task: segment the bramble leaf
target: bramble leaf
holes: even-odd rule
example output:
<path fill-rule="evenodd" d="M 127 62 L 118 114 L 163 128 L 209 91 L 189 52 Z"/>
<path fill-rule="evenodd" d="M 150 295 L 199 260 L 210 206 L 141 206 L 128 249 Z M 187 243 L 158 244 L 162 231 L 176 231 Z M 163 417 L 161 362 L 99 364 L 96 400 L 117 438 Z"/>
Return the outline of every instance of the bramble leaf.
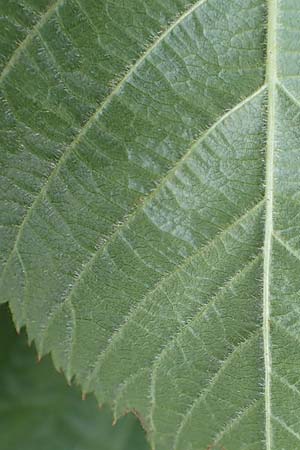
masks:
<path fill-rule="evenodd" d="M 300 423 L 298 419 L 299 372 L 298 332 L 300 328 L 299 300 L 300 278 L 299 179 L 300 117 L 300 5 L 298 0 L 133 0 L 61 0 L 55 1 L 25 0 L 0 3 L 2 26 L 1 132 L 1 247 L 2 251 L 1 302 L 9 302 L 17 328 L 25 324 L 41 355 L 51 351 L 55 365 L 80 384 L 84 392 L 94 392 L 99 402 L 110 402 L 117 418 L 129 409 L 137 411 L 155 450 L 292 450 L 300 447 Z"/>

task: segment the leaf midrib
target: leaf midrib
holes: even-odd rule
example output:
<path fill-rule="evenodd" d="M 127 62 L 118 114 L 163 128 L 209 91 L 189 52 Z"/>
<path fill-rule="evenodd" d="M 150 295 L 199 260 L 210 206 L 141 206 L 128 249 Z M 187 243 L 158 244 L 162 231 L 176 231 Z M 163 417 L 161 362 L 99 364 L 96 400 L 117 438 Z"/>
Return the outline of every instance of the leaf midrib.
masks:
<path fill-rule="evenodd" d="M 271 407 L 271 376 L 272 364 L 270 327 L 269 323 L 270 319 L 270 282 L 273 227 L 273 185 L 275 133 L 276 117 L 275 118 L 276 98 L 276 86 L 278 84 L 277 74 L 276 51 L 276 32 L 278 5 L 276 0 L 267 0 L 268 10 L 267 54 L 266 69 L 266 83 L 268 86 L 268 110 L 267 133 L 266 160 L 266 184 L 265 191 L 266 205 L 265 228 L 264 257 L 264 271 L 263 276 L 264 280 L 263 297 L 263 332 L 265 367 L 265 418 L 266 450 L 272 450 Z M 36 200 L 41 197 L 46 190 L 50 178 L 55 175 L 66 156 L 93 122 L 98 118 L 101 113 L 110 102 L 114 95 L 119 92 L 124 84 L 132 74 L 136 68 L 155 47 L 158 43 L 162 41 L 171 30 L 187 16 L 207 0 L 200 0 L 194 4 L 191 8 L 182 15 L 154 42 L 137 62 L 132 66 L 130 70 L 95 112 L 81 130 L 75 139 L 68 147 L 58 164 L 37 196 Z M 32 33 L 31 31 L 16 50 L 0 76 L 0 83 L 6 76 L 10 68 L 22 50 L 32 38 Z M 41 26 L 62 1 L 58 0 L 47 11 L 33 29 L 39 30 Z M 24 223 L 28 220 L 28 212 L 20 227 L 13 251 L 17 251 L 17 246 Z M 31 206 L 30 210 L 34 209 L 35 201 Z"/>
<path fill-rule="evenodd" d="M 271 379 L 272 363 L 271 346 L 270 323 L 270 288 L 273 224 L 273 194 L 274 180 L 273 176 L 274 166 L 274 149 L 275 145 L 276 107 L 277 64 L 276 45 L 277 11 L 277 0 L 268 0 L 267 52 L 266 69 L 266 82 L 268 86 L 268 101 L 266 161 L 266 184 L 265 191 L 266 205 L 265 228 L 264 255 L 263 286 L 263 332 L 264 352 L 265 374 L 265 428 L 266 450 L 271 450 L 272 446 L 271 409 Z"/>

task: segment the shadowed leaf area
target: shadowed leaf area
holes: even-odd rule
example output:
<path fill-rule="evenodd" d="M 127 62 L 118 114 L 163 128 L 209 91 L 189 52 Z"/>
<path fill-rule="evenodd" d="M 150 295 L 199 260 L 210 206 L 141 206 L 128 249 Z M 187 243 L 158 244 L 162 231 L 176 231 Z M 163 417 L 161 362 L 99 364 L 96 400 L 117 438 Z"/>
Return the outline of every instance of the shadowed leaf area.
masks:
<path fill-rule="evenodd" d="M 0 450 L 141 450 L 149 450 L 144 433 L 136 418 L 131 415 L 124 417 L 113 428 L 111 411 L 106 407 L 99 410 L 95 400 L 89 396 L 86 400 L 82 401 L 80 391 L 74 387 L 67 386 L 65 379 L 55 372 L 51 359 L 47 357 L 38 364 L 35 350 L 28 346 L 26 334 L 22 329 L 20 337 L 16 333 L 7 308 L 2 306 L 0 310 L 0 378 L 1 391 L 0 398 L 0 432 L 1 436 L 0 445 Z"/>

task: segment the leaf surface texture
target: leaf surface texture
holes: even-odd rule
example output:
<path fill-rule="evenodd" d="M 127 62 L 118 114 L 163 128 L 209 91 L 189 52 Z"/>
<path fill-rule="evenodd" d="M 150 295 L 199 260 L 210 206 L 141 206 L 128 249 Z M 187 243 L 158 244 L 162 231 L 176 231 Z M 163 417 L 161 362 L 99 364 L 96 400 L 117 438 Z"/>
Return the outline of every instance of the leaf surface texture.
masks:
<path fill-rule="evenodd" d="M 99 401 L 112 403 L 116 418 L 129 409 L 138 412 L 156 450 L 270 450 L 297 449 L 300 445 L 300 424 L 297 418 L 299 390 L 298 309 L 300 243 L 299 232 L 300 64 L 300 6 L 298 0 L 202 0 L 190 3 L 183 0 L 136 0 L 118 1 L 68 0 L 53 2 L 25 1 L 0 4 L 0 13 L 11 33 L 3 42 L 1 89 L 2 94 L 1 177 L 1 244 L 2 254 L 1 301 L 9 302 L 18 328 L 25 324 L 41 355 L 51 351 L 56 366 L 80 383 L 84 391 L 94 391 Z"/>

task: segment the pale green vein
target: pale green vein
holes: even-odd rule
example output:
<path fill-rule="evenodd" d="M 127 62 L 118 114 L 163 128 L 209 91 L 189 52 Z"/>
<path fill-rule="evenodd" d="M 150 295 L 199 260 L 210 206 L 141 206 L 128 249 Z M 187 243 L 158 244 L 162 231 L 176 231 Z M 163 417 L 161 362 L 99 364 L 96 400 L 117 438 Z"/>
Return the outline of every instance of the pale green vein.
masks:
<path fill-rule="evenodd" d="M 284 377 L 279 374 L 273 370 L 272 372 L 272 376 L 278 379 L 280 383 L 287 387 L 289 390 L 293 391 L 296 395 L 300 397 L 300 392 L 298 388 L 293 384 L 292 384 Z"/>
<path fill-rule="evenodd" d="M 79 143 L 81 139 L 92 126 L 117 94 L 121 91 L 125 83 L 129 80 L 131 76 L 149 55 L 172 31 L 178 25 L 198 8 L 208 0 L 201 0 L 194 3 L 191 7 L 178 17 L 176 21 L 171 24 L 148 48 L 136 62 L 132 65 L 130 69 L 101 104 L 99 106 L 83 126 L 73 141 L 68 145 L 37 196 L 28 210 L 22 222 L 19 227 L 19 231 L 16 238 L 13 248 L 7 260 L 6 265 L 2 273 L 1 281 L 5 276 L 6 270 L 10 263 L 12 257 L 16 250 L 26 224 L 29 220 L 40 198 L 43 198 L 51 182 L 59 172 L 61 167 L 65 162 L 75 146 Z M 31 34 L 29 40 L 33 39 L 32 38 L 39 29 L 46 21 L 50 13 L 48 9 L 48 15 L 42 19 Z M 50 10 L 52 13 L 62 0 L 59 0 Z M 25 42 L 22 48 L 27 45 Z"/>
<path fill-rule="evenodd" d="M 261 331 L 262 330 L 258 329 L 248 335 L 248 337 L 236 346 L 232 351 L 226 358 L 224 362 L 216 373 L 210 381 L 206 388 L 194 401 L 190 407 L 186 412 L 183 417 L 182 421 L 179 427 L 175 436 L 173 450 L 179 450 L 178 446 L 179 440 L 186 424 L 187 424 L 188 420 L 192 415 L 196 406 L 200 404 L 205 399 L 212 389 L 216 384 L 226 368 L 238 354 L 242 354 L 245 349 L 248 346 L 252 345 L 253 341 L 258 338 Z"/>
<path fill-rule="evenodd" d="M 289 433 L 293 435 L 299 442 L 300 440 L 300 435 L 296 432 L 281 419 L 280 417 L 272 415 L 272 419 L 276 421 L 279 425 Z"/>
<path fill-rule="evenodd" d="M 92 266 L 97 257 L 104 253 L 110 244 L 119 236 L 122 229 L 130 224 L 135 218 L 138 210 L 144 208 L 146 204 L 150 202 L 157 194 L 167 182 L 176 172 L 180 166 L 189 158 L 198 145 L 202 142 L 223 122 L 236 111 L 243 107 L 247 103 L 265 91 L 266 87 L 264 84 L 262 87 L 241 102 L 229 111 L 227 112 L 206 131 L 184 154 L 170 170 L 151 193 L 144 199 L 132 213 L 127 216 L 126 221 L 124 221 L 106 241 L 104 245 L 100 247 L 91 257 L 83 267 L 74 284 L 64 300 L 60 305 L 67 301 L 72 302 L 71 299 L 79 285 L 84 275 Z M 259 206 L 264 201 L 262 200 L 256 205 L 254 205 L 253 209 Z M 60 306 L 56 309 L 58 313 L 61 306 Z M 250 211 L 245 211 L 245 215 Z M 187 257 L 187 261 L 191 260 Z"/>
<path fill-rule="evenodd" d="M 299 261 L 300 261 L 300 254 L 297 253 L 288 243 L 289 242 L 284 241 L 277 233 L 273 231 L 273 236 L 276 240 L 288 253 L 294 257 Z"/>
<path fill-rule="evenodd" d="M 239 425 L 243 418 L 247 417 L 247 415 L 248 415 L 260 405 L 262 399 L 255 399 L 250 405 L 246 406 L 243 410 L 239 411 L 238 412 L 235 417 L 231 419 L 228 423 L 218 434 L 214 439 L 212 446 L 212 448 L 216 447 L 217 444 L 227 435 L 227 436 Z"/>
<path fill-rule="evenodd" d="M 278 82 L 278 85 L 279 87 L 289 99 L 297 108 L 300 108 L 300 103 L 288 89 L 282 83 Z"/>
<path fill-rule="evenodd" d="M 271 322 L 273 326 L 274 325 L 278 328 L 283 332 L 289 337 L 297 343 L 298 346 L 300 343 L 300 336 L 290 331 L 290 329 L 286 326 L 278 319 L 275 320 L 274 317 Z"/>
<path fill-rule="evenodd" d="M 114 419 L 116 422 L 118 418 L 118 414 L 117 411 L 122 398 L 124 398 L 126 394 L 126 391 L 131 384 L 136 382 L 136 381 L 140 376 L 144 374 L 145 376 L 150 375 L 151 369 L 149 368 L 142 367 L 136 372 L 135 373 L 130 375 L 119 387 L 116 395 L 113 401 L 113 405 L 112 407 L 113 409 Z"/>
<path fill-rule="evenodd" d="M 2 83 L 16 63 L 22 54 L 22 53 L 27 47 L 31 43 L 35 36 L 39 34 L 39 31 L 48 20 L 55 12 L 58 7 L 63 4 L 65 0 L 58 0 L 50 6 L 41 16 L 40 20 L 36 23 L 28 34 L 18 47 L 16 48 L 11 57 L 4 67 L 1 73 L 0 78 L 0 84 Z"/>
<path fill-rule="evenodd" d="M 176 172 L 181 165 L 187 160 L 196 149 L 198 145 L 202 142 L 222 123 L 235 112 L 241 108 L 246 104 L 264 92 L 266 88 L 265 84 L 256 91 L 227 112 L 221 117 L 202 135 L 191 145 L 183 155 L 161 180 L 154 190 L 144 197 L 143 201 L 139 203 L 137 207 L 129 214 L 127 215 L 126 220 L 122 222 L 106 240 L 104 244 L 98 248 L 96 252 L 93 253 L 83 266 L 80 273 L 76 279 L 76 280 L 66 296 L 52 314 L 49 319 L 52 322 L 59 313 L 65 302 L 72 304 L 72 297 L 76 291 L 84 275 L 92 266 L 97 257 L 104 253 L 108 247 L 120 234 L 123 228 L 129 225 L 135 218 L 138 211 L 143 209 L 147 203 L 151 201 Z M 45 331 L 46 333 L 49 327 L 47 327 Z"/>
<path fill-rule="evenodd" d="M 153 419 L 154 415 L 155 405 L 155 389 L 157 378 L 157 371 L 161 366 L 163 358 L 170 350 L 174 344 L 183 334 L 185 332 L 190 329 L 191 326 L 205 316 L 208 311 L 220 298 L 226 291 L 234 286 L 237 282 L 239 280 L 259 262 L 261 258 L 261 253 L 254 257 L 243 266 L 240 270 L 236 272 L 221 286 L 219 286 L 218 292 L 212 296 L 199 312 L 193 317 L 172 337 L 164 348 L 154 358 L 155 362 L 151 374 L 151 380 L 150 395 L 151 401 L 150 418 L 152 425 L 152 429 L 154 433 L 155 427 Z"/>
<path fill-rule="evenodd" d="M 87 382 L 87 392 L 91 387 L 92 380 L 101 370 L 101 364 L 109 352 L 112 351 L 117 340 L 122 338 L 122 334 L 127 326 L 134 321 L 134 316 L 138 314 L 139 311 L 143 309 L 148 300 L 158 291 L 165 282 L 181 270 L 195 258 L 205 254 L 216 242 L 216 240 L 221 238 L 220 234 L 219 234 L 203 248 L 199 249 L 188 258 L 179 266 L 174 271 L 170 272 L 155 285 L 154 289 L 147 293 L 143 299 L 132 309 L 119 328 L 114 332 L 110 338 L 109 343 L 98 356 L 96 360 L 96 364 Z M 260 253 L 247 263 L 221 286 L 216 294 L 204 305 L 202 310 L 197 312 L 195 316 L 190 319 L 183 327 L 181 327 L 179 332 L 172 336 L 167 345 L 158 353 L 154 356 L 155 366 L 152 372 L 158 369 L 161 360 L 164 354 L 170 349 L 177 338 L 191 326 L 194 321 L 198 320 L 219 297 L 225 289 L 228 289 L 231 285 L 257 262 L 261 256 Z M 229 225 L 225 230 L 220 233 L 224 234 L 227 233 L 247 216 L 263 205 L 263 201 L 261 201 L 234 223 Z M 154 384 L 156 380 L 152 379 L 151 383 Z"/>
<path fill-rule="evenodd" d="M 273 228 L 273 184 L 275 133 L 276 120 L 275 116 L 276 112 L 276 94 L 277 72 L 276 46 L 277 8 L 277 0 L 268 0 L 268 26 L 267 37 L 268 41 L 267 48 L 267 64 L 266 79 L 268 86 L 268 113 L 267 136 L 266 159 L 266 206 L 265 229 L 264 254 L 263 298 L 263 330 L 264 350 L 265 372 L 265 428 L 266 450 L 272 450 L 271 404 L 271 377 L 272 363 L 271 346 L 270 323 L 270 293 L 271 271 L 272 236 Z"/>

